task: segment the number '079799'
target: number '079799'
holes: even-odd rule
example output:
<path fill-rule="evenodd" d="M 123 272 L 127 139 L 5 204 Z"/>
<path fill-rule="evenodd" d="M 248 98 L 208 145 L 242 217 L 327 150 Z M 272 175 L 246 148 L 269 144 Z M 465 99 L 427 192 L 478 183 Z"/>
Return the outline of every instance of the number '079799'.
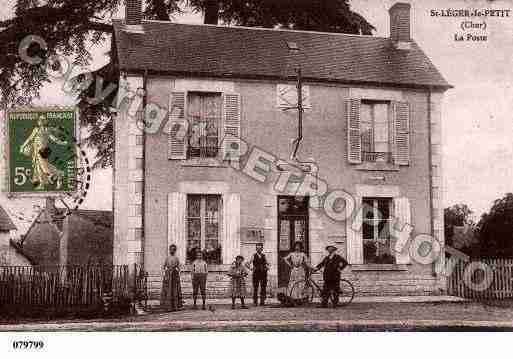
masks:
<path fill-rule="evenodd" d="M 35 349 L 39 350 L 44 348 L 44 342 L 42 341 L 13 341 L 12 343 L 13 349 L 22 350 L 26 350 Z"/>

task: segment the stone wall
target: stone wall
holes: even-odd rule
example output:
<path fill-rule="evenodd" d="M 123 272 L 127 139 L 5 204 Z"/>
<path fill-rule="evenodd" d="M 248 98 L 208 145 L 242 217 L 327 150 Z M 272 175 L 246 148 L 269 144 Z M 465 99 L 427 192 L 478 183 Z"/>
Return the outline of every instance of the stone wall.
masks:
<path fill-rule="evenodd" d="M 433 275 L 411 275 L 407 271 L 399 272 L 365 272 L 345 270 L 342 277 L 348 280 L 354 285 L 356 296 L 396 296 L 419 295 L 442 295 L 443 291 L 438 288 L 438 280 Z M 229 298 L 230 278 L 226 275 L 226 271 L 215 271 L 209 273 L 207 277 L 207 298 Z M 161 276 L 150 276 L 148 285 L 149 295 L 151 300 L 156 300 L 160 299 L 161 287 Z M 192 285 L 190 272 L 183 272 L 181 278 L 183 296 L 186 300 L 192 298 Z M 274 298 L 278 290 L 276 283 L 278 282 L 269 275 L 267 295 Z M 251 274 L 247 277 L 246 285 L 248 294 L 247 298 L 252 298 L 252 283 Z M 313 278 L 318 284 L 322 286 L 322 274 L 316 274 Z"/>

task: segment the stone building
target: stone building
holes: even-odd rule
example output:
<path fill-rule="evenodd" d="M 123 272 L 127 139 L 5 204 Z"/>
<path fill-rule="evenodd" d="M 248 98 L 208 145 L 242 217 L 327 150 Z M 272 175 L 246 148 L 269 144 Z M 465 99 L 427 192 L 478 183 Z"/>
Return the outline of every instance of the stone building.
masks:
<path fill-rule="evenodd" d="M 48 198 L 45 207 L 34 220 L 24 237 L 22 247 L 24 252 L 31 257 L 36 264 L 42 266 L 72 265 L 96 265 L 101 264 L 112 265 L 113 234 L 113 220 L 111 211 L 77 209 L 68 215 L 66 209 L 56 207 L 54 199 Z"/>
<path fill-rule="evenodd" d="M 31 266 L 33 263 L 31 259 L 24 253 L 18 243 L 17 243 L 12 239 L 12 235 L 17 229 L 9 216 L 2 206 L 0 206 L 0 266 Z"/>

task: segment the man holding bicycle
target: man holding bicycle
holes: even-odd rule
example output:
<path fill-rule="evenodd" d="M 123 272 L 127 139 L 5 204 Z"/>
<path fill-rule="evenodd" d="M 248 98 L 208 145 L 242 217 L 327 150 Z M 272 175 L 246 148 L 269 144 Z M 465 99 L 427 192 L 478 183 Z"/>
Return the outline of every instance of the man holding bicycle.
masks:
<path fill-rule="evenodd" d="M 322 294 L 322 307 L 327 307 L 330 296 L 332 297 L 334 307 L 338 306 L 340 286 L 341 272 L 349 263 L 341 256 L 335 253 L 338 248 L 332 245 L 328 245 L 326 248 L 328 255 L 315 267 L 316 271 L 324 267 L 323 278 L 324 284 Z"/>

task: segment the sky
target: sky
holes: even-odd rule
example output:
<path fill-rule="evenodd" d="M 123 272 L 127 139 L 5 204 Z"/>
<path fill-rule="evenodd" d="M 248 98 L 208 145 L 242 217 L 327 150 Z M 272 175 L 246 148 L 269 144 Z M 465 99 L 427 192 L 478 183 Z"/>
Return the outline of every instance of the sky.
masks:
<path fill-rule="evenodd" d="M 477 218 L 484 212 L 488 211 L 493 201 L 508 192 L 513 192 L 513 124 L 511 112 L 513 105 L 513 36 L 513 1 L 461 0 L 412 0 L 412 36 L 447 80 L 455 87 L 447 91 L 444 98 L 442 110 L 442 155 L 443 167 L 444 207 L 459 203 L 467 203 Z M 351 0 L 352 7 L 376 27 L 375 36 L 389 36 L 388 9 L 397 1 L 393 0 Z M 112 205 L 112 188 L 111 169 L 95 171 L 93 178 L 92 190 L 84 204 L 84 208 L 97 209 L 110 209 Z M 449 9 L 479 8 L 512 9 L 511 17 L 462 18 L 458 17 L 430 17 L 430 10 Z M 44 88 L 37 103 L 71 105 L 75 100 L 62 92 L 62 82 L 54 82 Z M 0 194 L 0 203 L 12 213 L 29 213 L 32 202 L 8 200 Z M 107 61 L 105 54 L 110 46 L 108 42 L 101 47 L 92 49 L 94 60 L 90 68 L 97 68 Z M 471 33 L 487 35 L 488 40 L 479 42 L 453 40 L 456 33 Z M 176 22 L 193 23 L 202 23 L 202 14 L 187 13 L 175 18 Z M 463 20 L 472 20 L 476 23 L 486 23 L 486 30 L 462 31 L 461 26 Z M 14 0 L 1 0 L 7 5 L 0 8 L 0 20 L 11 16 Z M 122 11 L 116 17 L 122 17 Z"/>

